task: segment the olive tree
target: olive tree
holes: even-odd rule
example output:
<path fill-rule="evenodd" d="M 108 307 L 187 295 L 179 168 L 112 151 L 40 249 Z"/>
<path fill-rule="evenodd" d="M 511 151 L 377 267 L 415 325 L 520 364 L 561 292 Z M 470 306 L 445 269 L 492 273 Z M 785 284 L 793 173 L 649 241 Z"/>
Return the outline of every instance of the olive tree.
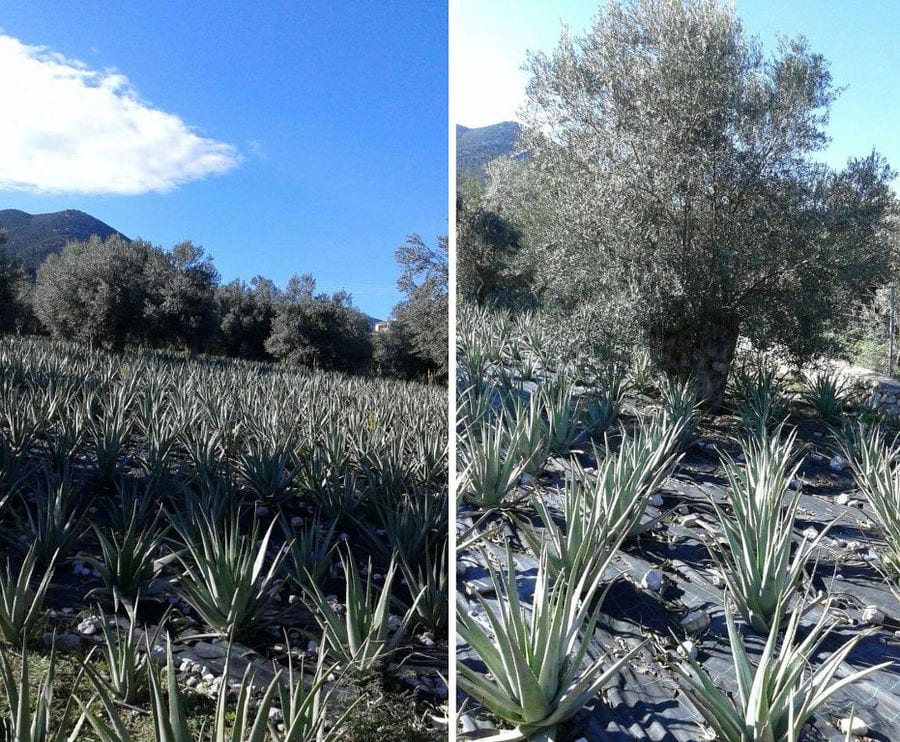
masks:
<path fill-rule="evenodd" d="M 351 295 L 343 291 L 336 292 L 330 297 L 324 293 L 314 294 L 315 282 L 310 275 L 291 278 L 285 291 L 279 297 L 270 335 L 265 342 L 266 351 L 278 359 L 318 369 L 351 372 L 359 372 L 367 369 L 372 355 L 371 334 L 367 317 L 352 305 Z"/>
<path fill-rule="evenodd" d="M 214 296 L 218 275 L 209 258 L 204 257 L 203 249 L 185 241 L 168 251 L 142 240 L 129 240 L 112 234 L 105 241 L 94 235 L 87 240 L 70 242 L 57 254 L 51 254 L 38 268 L 33 296 L 34 310 L 41 322 L 54 336 L 101 344 L 118 352 L 129 342 L 198 350 L 213 333 L 216 322 Z"/>
<path fill-rule="evenodd" d="M 8 253 L 5 247 L 6 234 L 0 229 L 0 334 L 11 332 L 16 328 L 18 317 L 20 313 L 20 298 L 25 282 L 25 275 L 20 261 Z"/>
<path fill-rule="evenodd" d="M 37 270 L 34 298 L 35 312 L 42 323 L 54 336 L 101 344 L 115 350 L 121 350 L 127 341 L 142 338 L 146 330 L 144 319 L 145 304 L 148 297 L 147 266 L 154 258 L 154 248 L 150 243 L 140 240 L 128 241 L 117 235 L 113 235 L 104 240 L 94 235 L 87 240 L 68 243 L 60 253 L 49 255 Z"/>
<path fill-rule="evenodd" d="M 456 207 L 456 237 L 457 293 L 463 300 L 473 302 L 477 305 L 506 303 L 525 292 L 528 276 L 522 272 L 523 266 L 519 254 L 519 235 L 502 214 L 485 206 L 478 182 L 468 181 L 458 191 Z"/>
<path fill-rule="evenodd" d="M 531 154 L 509 177 L 488 187 L 492 197 L 505 204 L 542 259 L 539 268 L 545 301 L 573 312 L 586 305 L 600 308 L 598 320 L 636 328 L 663 370 L 696 379 L 698 396 L 714 408 L 720 404 L 738 339 L 743 334 L 760 346 L 779 345 L 799 359 L 828 350 L 852 300 L 868 294 L 887 272 L 893 259 L 881 227 L 893 203 L 889 168 L 875 152 L 836 171 L 813 158 L 828 143 L 824 128 L 835 93 L 826 61 L 801 39 L 782 39 L 773 55 L 764 55 L 757 40 L 746 36 L 732 6 L 713 0 L 636 0 L 603 6 L 586 35 L 577 39 L 566 29 L 554 54 L 531 54 L 526 65 L 532 75 L 525 107 L 523 145 Z"/>
<path fill-rule="evenodd" d="M 190 241 L 182 241 L 168 251 L 154 250 L 155 259 L 148 264 L 147 280 L 149 297 L 145 305 L 145 315 L 155 344 L 180 346 L 194 353 L 204 348 L 214 336 L 218 323 L 216 311 L 215 290 L 219 282 L 219 276 L 210 257 L 206 255 L 202 247 L 195 245 Z"/>
<path fill-rule="evenodd" d="M 396 249 L 395 256 L 402 270 L 396 285 L 407 297 L 393 308 L 393 313 L 398 337 L 405 337 L 411 346 L 412 355 L 419 358 L 429 372 L 443 379 L 448 374 L 449 320 L 448 275 L 448 241 L 446 236 L 438 236 L 436 247 L 431 247 L 417 234 L 407 235 L 407 241 Z"/>
<path fill-rule="evenodd" d="M 271 333 L 278 290 L 270 280 L 257 275 L 250 286 L 238 279 L 217 288 L 215 293 L 216 309 L 219 325 L 215 343 L 217 352 L 231 356 L 261 361 L 270 360 L 270 356 L 265 349 L 265 342 Z"/>

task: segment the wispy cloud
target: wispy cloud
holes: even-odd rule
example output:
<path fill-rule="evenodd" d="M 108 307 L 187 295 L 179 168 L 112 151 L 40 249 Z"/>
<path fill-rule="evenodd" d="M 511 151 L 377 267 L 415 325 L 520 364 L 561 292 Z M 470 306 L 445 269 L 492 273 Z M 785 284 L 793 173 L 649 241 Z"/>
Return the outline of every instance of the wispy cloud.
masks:
<path fill-rule="evenodd" d="M 240 162 L 240 155 L 234 146 L 201 136 L 177 116 L 157 109 L 140 98 L 126 76 L 112 70 L 92 70 L 79 61 L 68 59 L 43 47 L 27 46 L 9 35 L 0 35 L 0 161 L 0 190 L 23 190 L 35 192 L 104 194 L 134 194 L 169 191 L 180 184 L 229 171 Z"/>
<path fill-rule="evenodd" d="M 248 140 L 247 145 L 251 154 L 261 160 L 268 160 L 269 156 L 262 143 L 257 140 Z"/>

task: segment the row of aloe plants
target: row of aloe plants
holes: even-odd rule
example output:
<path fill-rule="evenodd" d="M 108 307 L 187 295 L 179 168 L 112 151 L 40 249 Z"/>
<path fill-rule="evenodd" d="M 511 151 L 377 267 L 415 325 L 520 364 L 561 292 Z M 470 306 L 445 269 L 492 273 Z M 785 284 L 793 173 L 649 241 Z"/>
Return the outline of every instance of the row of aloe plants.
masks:
<path fill-rule="evenodd" d="M 592 380 L 564 365 L 548 363 L 533 342 L 533 317 L 524 318 L 524 332 L 509 317 L 463 312 L 458 345 L 459 504 L 485 514 L 461 541 L 463 549 L 481 551 L 485 521 L 498 509 L 523 511 L 521 534 L 539 561 L 535 590 L 530 605 L 519 597 L 513 553 L 507 543 L 505 567 L 495 568 L 486 550 L 481 553 L 499 603 L 475 595 L 475 604 L 458 595 L 457 621 L 460 635 L 487 668 L 487 675 L 461 662 L 458 666 L 460 686 L 472 699 L 513 728 L 493 738 L 555 740 L 559 725 L 579 711 L 641 646 L 615 658 L 585 659 L 600 615 L 610 562 L 624 541 L 652 523 L 645 521 L 645 506 L 693 435 L 697 416 L 688 386 L 662 379 L 660 412 L 648 421 L 638 420 L 632 435 L 617 431 L 618 451 L 610 444 L 610 428 L 619 415 L 626 385 L 619 367 L 593 374 Z M 835 627 L 828 598 L 809 598 L 802 578 L 825 532 L 797 544 L 795 518 L 799 505 L 799 490 L 788 487 L 798 471 L 796 437 L 783 426 L 791 408 L 773 373 L 739 373 L 732 406 L 743 434 L 740 457 L 723 459 L 729 494 L 727 503 L 710 500 L 724 536 L 725 544 L 712 550 L 726 581 L 724 611 L 737 672 L 738 697 L 729 698 L 690 656 L 664 659 L 692 702 L 721 740 L 797 739 L 808 718 L 842 687 L 891 664 L 886 663 L 838 677 L 843 661 L 867 633 L 860 631 L 811 672 L 807 668 Z M 856 437 L 856 474 L 873 501 L 895 502 L 895 525 L 900 487 L 888 462 L 900 454 L 900 446 L 886 453 L 870 438 Z M 818 374 L 805 380 L 801 397 L 828 422 L 834 425 L 851 401 L 849 388 L 832 375 Z M 536 483 L 548 455 L 567 455 L 573 447 L 591 452 L 594 466 L 586 471 L 572 455 L 561 495 L 562 527 L 546 499 L 547 490 Z M 767 639 L 761 657 L 753 664 L 744 646 L 732 604 L 747 626 Z M 536 379 L 530 361 L 522 374 L 522 355 L 531 353 L 545 375 Z M 801 619 L 816 610 L 820 616 L 799 640 Z"/>
<path fill-rule="evenodd" d="M 140 611 L 131 617 L 153 619 L 160 611 L 147 606 L 174 603 L 170 623 L 194 635 L 208 634 L 245 642 L 265 653 L 283 631 L 294 629 L 317 643 L 342 672 L 392 671 L 415 650 L 412 634 L 430 631 L 440 643 L 447 633 L 447 399 L 436 389 L 420 385 L 309 372 L 287 367 L 137 353 L 123 357 L 45 340 L 4 338 L 0 345 L 0 525 L 8 564 L 0 577 L 0 641 L 19 647 L 48 622 L 42 605 L 60 602 L 53 592 L 60 581 L 80 582 L 84 610 Z M 446 664 L 436 657 L 430 669 L 446 674 Z"/>

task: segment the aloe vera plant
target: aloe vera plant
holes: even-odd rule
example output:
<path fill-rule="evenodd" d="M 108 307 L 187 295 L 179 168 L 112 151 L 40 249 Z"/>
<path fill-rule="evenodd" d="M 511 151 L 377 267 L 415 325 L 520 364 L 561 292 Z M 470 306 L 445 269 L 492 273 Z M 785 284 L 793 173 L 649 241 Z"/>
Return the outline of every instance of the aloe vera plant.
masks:
<path fill-rule="evenodd" d="M 647 421 L 639 419 L 637 428 L 631 436 L 624 438 L 617 453 L 604 456 L 595 446 L 593 455 L 598 462 L 596 472 L 589 475 L 576 465 L 577 480 L 573 486 L 580 488 L 585 498 L 601 501 L 599 506 L 612 523 L 627 522 L 627 535 L 636 535 L 650 525 L 642 523 L 651 494 L 662 485 L 678 458 L 679 445 L 684 427 L 684 420 L 670 421 L 660 414 Z"/>
<path fill-rule="evenodd" d="M 40 617 L 43 604 L 53 573 L 57 554 L 52 554 L 39 581 L 34 585 L 39 556 L 38 550 L 33 544 L 26 553 L 19 570 L 13 570 L 8 559 L 4 576 L 0 574 L 0 642 L 19 646 L 23 644 L 32 628 Z"/>
<path fill-rule="evenodd" d="M 290 656 L 287 670 L 278 686 L 275 702 L 282 713 L 281 729 L 276 723 L 269 722 L 269 732 L 274 742 L 324 742 L 341 738 L 343 724 L 361 698 L 356 698 L 338 717 L 330 719 L 326 729 L 326 710 L 334 688 L 326 691 L 326 681 L 332 668 L 325 664 L 325 654 L 320 647 L 316 666 L 311 678 L 305 677 L 302 661 L 299 671 L 295 673 L 294 664 Z"/>
<path fill-rule="evenodd" d="M 255 522 L 250 535 L 242 535 L 236 520 L 217 525 L 205 518 L 197 542 L 191 533 L 181 533 L 186 547 L 186 555 L 177 554 L 184 571 L 178 582 L 186 600 L 212 630 L 222 635 L 234 638 L 253 633 L 266 623 L 266 613 L 273 596 L 272 592 L 279 566 L 284 558 L 286 546 L 282 546 L 271 556 L 267 554 L 269 541 L 275 522 L 271 524 L 257 544 L 258 527 Z"/>
<path fill-rule="evenodd" d="M 735 375 L 732 382 L 735 397 L 734 408 L 740 420 L 740 424 L 747 434 L 762 436 L 783 425 L 790 412 L 789 404 L 781 389 L 781 381 L 773 370 L 761 369 L 755 372 L 743 370 Z"/>
<path fill-rule="evenodd" d="M 406 563 L 399 556 L 383 604 L 377 580 L 371 584 L 370 606 L 388 609 L 369 645 L 376 646 L 381 625 L 387 622 L 390 662 L 403 663 L 414 650 L 404 638 L 395 639 L 390 613 L 411 614 L 403 630 L 430 622 L 444 633 L 440 604 L 447 594 L 447 396 L 437 387 L 208 358 L 186 359 L 167 352 L 141 351 L 119 354 L 43 339 L 3 337 L 0 341 L 0 515 L 3 541 L 14 551 L 6 575 L 0 563 L 0 622 L 7 613 L 10 641 L 34 636 L 44 593 L 56 591 L 50 568 L 72 553 L 100 575 L 83 586 L 89 597 L 112 597 L 122 617 L 159 586 L 170 586 L 192 606 L 188 614 L 177 618 L 201 634 L 233 635 L 265 645 L 273 618 L 285 619 L 295 630 L 307 616 L 299 605 L 293 612 L 275 607 L 287 577 L 321 583 L 334 568 L 332 551 L 339 528 L 372 534 L 385 549 L 372 558 L 382 568 L 396 549 L 405 553 Z M 120 705 L 125 698 L 156 706 L 161 738 L 188 739 L 198 734 L 192 719 L 186 728 L 177 723 L 179 690 L 163 678 L 155 697 L 145 656 L 126 638 L 132 627 L 108 625 L 88 665 L 107 695 L 82 696 L 87 712 L 99 716 L 97 727 L 86 714 L 81 719 L 83 737 L 127 740 L 113 718 L 121 713 L 127 732 L 141 736 Z M 268 739 L 340 736 L 340 727 L 322 728 L 325 721 L 284 709 L 283 729 L 254 712 L 234 738 L 269 725 Z M 294 707 L 301 709 L 305 682 L 282 675 L 272 698 L 282 698 L 282 686 L 293 687 Z M 486 328 L 476 340 L 487 344 L 487 363 L 496 369 L 498 346 Z M 228 701 L 223 738 L 230 738 L 235 707 Z M 283 523 L 287 534 L 273 534 L 269 520 Z M 32 548 L 19 572 L 25 545 Z M 264 522 L 249 525 L 251 511 Z M 356 593 L 366 594 L 365 577 Z M 66 700 L 56 696 L 55 710 Z M 107 662 L 93 662 L 103 652 Z"/>
<path fill-rule="evenodd" d="M 551 442 L 548 435 L 548 430 L 542 417 L 543 409 L 542 401 L 538 395 L 530 395 L 527 402 L 517 395 L 504 397 L 504 408 L 511 430 L 509 440 L 514 446 L 510 456 L 523 462 L 525 474 L 536 476 L 544 465 L 551 449 Z"/>
<path fill-rule="evenodd" d="M 85 531 L 86 517 L 84 504 L 80 490 L 74 483 L 69 468 L 65 467 L 58 475 L 45 469 L 43 491 L 36 496 L 33 503 L 26 503 L 24 518 L 17 514 L 18 525 L 25 538 L 35 549 L 38 566 L 47 567 L 56 556 L 63 557 L 71 552 Z"/>
<path fill-rule="evenodd" d="M 726 600 L 725 615 L 738 684 L 737 698 L 733 699 L 717 686 L 696 660 L 688 658 L 673 667 L 685 693 L 722 742 L 756 742 L 761 739 L 776 742 L 792 742 L 800 738 L 801 730 L 810 716 L 837 691 L 876 671 L 890 666 L 892 662 L 885 662 L 836 679 L 838 672 L 852 650 L 868 632 L 860 632 L 811 670 L 810 662 L 836 625 L 828 620 L 829 600 L 823 604 L 821 616 L 802 639 L 798 641 L 800 621 L 805 612 L 796 607 L 784 627 L 783 635 L 779 630 L 784 623 L 786 602 L 782 602 L 772 619 L 772 627 L 756 668 L 751 662 L 730 607 Z"/>
<path fill-rule="evenodd" d="M 561 378 L 553 382 L 543 385 L 539 389 L 539 395 L 546 420 L 546 437 L 551 452 L 562 454 L 568 452 L 580 435 L 581 431 L 572 401 L 574 390 L 572 385 L 567 381 Z"/>
<path fill-rule="evenodd" d="M 269 712 L 281 681 L 280 673 L 267 685 L 259 699 L 255 700 L 252 695 L 252 665 L 249 664 L 236 691 L 233 709 L 228 708 L 229 684 L 223 680 L 216 695 L 215 710 L 211 730 L 201 730 L 199 737 L 194 735 L 188 722 L 188 711 L 177 682 L 170 638 L 166 641 L 166 694 L 156 672 L 151 666 L 146 669 L 150 690 L 150 706 L 156 742 L 186 742 L 197 738 L 214 742 L 265 742 Z M 81 702 L 82 714 L 102 742 L 130 742 L 135 738 L 122 720 L 113 698 L 104 685 L 93 672 L 90 676 L 98 697 L 106 712 L 106 719 L 100 718 Z M 229 662 L 227 660 L 223 676 L 228 677 Z M 146 647 L 148 655 L 151 650 L 149 642 Z"/>
<path fill-rule="evenodd" d="M 105 411 L 103 417 L 99 422 L 91 420 L 88 425 L 89 433 L 93 441 L 98 474 L 101 480 L 106 481 L 112 480 L 118 471 L 119 460 L 122 455 L 131 431 L 130 419 L 127 414 L 127 408 L 116 405 Z"/>
<path fill-rule="evenodd" d="M 308 520 L 296 528 L 285 519 L 281 518 L 281 527 L 288 546 L 281 570 L 299 587 L 307 585 L 310 580 L 317 584 L 324 578 L 331 565 L 331 554 L 335 547 L 334 536 L 337 521 L 332 521 L 326 526 L 318 517 L 313 520 Z"/>
<path fill-rule="evenodd" d="M 239 454 L 237 470 L 245 485 L 261 500 L 272 503 L 279 503 L 286 499 L 290 492 L 297 471 L 294 453 L 288 445 L 277 446 L 265 445 L 260 442 L 254 442 Z"/>
<path fill-rule="evenodd" d="M 585 484 L 588 477 L 576 463 L 576 468 L 567 477 L 564 493 L 564 527 L 558 524 L 546 502 L 540 498 L 534 498 L 533 503 L 543 527 L 541 532 L 527 526 L 520 532 L 535 554 L 544 554 L 550 575 L 556 579 L 568 575 L 582 575 L 599 579 L 612 556 L 635 526 L 634 510 L 617 502 L 616 497 L 628 498 L 635 494 L 634 489 L 624 489 L 628 485 L 614 476 L 599 475 L 595 485 Z M 616 469 L 608 459 L 606 465 L 612 472 Z M 636 509 L 638 497 L 632 500 Z"/>
<path fill-rule="evenodd" d="M 507 430 L 502 413 L 495 425 L 466 426 L 458 447 L 461 469 L 458 481 L 458 490 L 463 500 L 485 510 L 502 506 L 508 493 L 527 469 L 528 461 L 522 459 L 518 452 L 527 433 L 525 427 L 514 424 Z"/>
<path fill-rule="evenodd" d="M 14 450 L 0 433 L 0 511 L 1 513 L 12 495 L 16 494 L 28 475 L 30 468 L 23 457 Z"/>
<path fill-rule="evenodd" d="M 400 555 L 400 568 L 406 583 L 412 595 L 418 596 L 415 602 L 416 621 L 428 628 L 437 631 L 443 631 L 447 628 L 449 611 L 448 544 L 445 539 L 442 546 L 432 549 L 427 549 L 416 561 L 411 557 Z"/>
<path fill-rule="evenodd" d="M 101 687 L 115 702 L 123 704 L 134 704 L 146 696 L 150 688 L 149 674 L 153 671 L 149 654 L 136 638 L 137 620 L 137 605 L 126 607 L 128 626 L 124 632 L 116 621 L 110 621 L 101 611 L 101 626 L 102 642 L 99 646 L 99 650 L 106 663 L 105 677 L 93 669 L 89 663 L 85 664 L 84 670 L 95 687 Z M 164 615 L 153 635 L 148 638 L 148 645 L 152 646 L 156 644 L 164 628 L 166 619 Z"/>
<path fill-rule="evenodd" d="M 340 552 L 345 581 L 345 603 L 343 616 L 333 607 L 316 584 L 306 590 L 308 598 L 315 611 L 315 618 L 322 630 L 329 654 L 341 663 L 345 668 L 363 672 L 383 665 L 397 649 L 414 615 L 419 596 L 415 596 L 413 604 L 406 611 L 395 629 L 391 632 L 391 589 L 398 567 L 397 563 L 393 558 L 384 576 L 380 591 L 375 593 L 371 562 L 368 566 L 365 586 L 362 584 L 355 561 L 348 549 Z"/>
<path fill-rule="evenodd" d="M 841 448 L 851 465 L 857 485 L 866 496 L 873 510 L 876 522 L 885 539 L 884 558 L 890 568 L 892 580 L 896 586 L 900 581 L 900 469 L 896 464 L 900 456 L 900 445 L 896 439 L 888 443 L 880 426 L 865 427 L 861 422 L 848 430 L 840 442 Z"/>
<path fill-rule="evenodd" d="M 846 409 L 853 401 L 855 394 L 848 381 L 840 376 L 835 372 L 820 371 L 808 376 L 803 377 L 801 393 L 801 398 L 812 407 L 825 422 L 832 423 L 837 422 Z"/>
<path fill-rule="evenodd" d="M 93 525 L 93 530 L 100 548 L 100 559 L 87 554 L 83 558 L 99 575 L 104 584 L 104 593 L 111 597 L 115 608 L 121 603 L 132 606 L 141 594 L 146 596 L 158 591 L 162 586 L 159 580 L 164 568 L 175 560 L 174 554 L 160 555 L 167 528 L 157 528 L 154 520 L 147 524 L 136 519 L 139 511 L 135 510 L 127 527 L 123 533 L 110 532 L 106 529 Z"/>
<path fill-rule="evenodd" d="M 462 689 L 494 715 L 513 727 L 513 731 L 496 735 L 497 741 L 525 739 L 547 741 L 556 739 L 557 726 L 571 717 L 596 696 L 599 691 L 644 645 L 638 645 L 611 663 L 606 656 L 587 660 L 592 636 L 600 611 L 601 584 L 594 574 L 569 575 L 551 582 L 547 551 L 541 553 L 531 605 L 525 606 L 519 598 L 512 552 L 507 545 L 507 569 L 501 574 L 487 561 L 488 569 L 496 595 L 504 597 L 495 608 L 476 594 L 480 609 L 476 618 L 462 596 L 457 596 L 457 632 L 485 664 L 489 675 L 478 672 L 463 662 L 457 662 L 458 681 Z"/>
<path fill-rule="evenodd" d="M 694 387 L 694 381 L 690 378 L 676 378 L 665 376 L 660 385 L 660 389 L 662 400 L 662 413 L 669 423 L 680 425 L 681 431 L 678 441 L 678 449 L 683 449 L 695 438 L 699 414 Z"/>
<path fill-rule="evenodd" d="M 799 506 L 800 491 L 788 489 L 800 463 L 792 463 L 796 435 L 794 431 L 782 441 L 780 426 L 769 438 L 751 437 L 741 444 L 747 464 L 742 466 L 730 459 L 725 460 L 725 470 L 730 492 L 730 515 L 714 498 L 710 498 L 728 544 L 714 552 L 722 568 L 729 591 L 745 621 L 757 632 L 765 635 L 771 631 L 780 606 L 798 591 L 805 567 L 812 552 L 827 532 L 827 527 L 811 540 L 804 539 L 792 556 L 792 541 L 795 517 Z"/>

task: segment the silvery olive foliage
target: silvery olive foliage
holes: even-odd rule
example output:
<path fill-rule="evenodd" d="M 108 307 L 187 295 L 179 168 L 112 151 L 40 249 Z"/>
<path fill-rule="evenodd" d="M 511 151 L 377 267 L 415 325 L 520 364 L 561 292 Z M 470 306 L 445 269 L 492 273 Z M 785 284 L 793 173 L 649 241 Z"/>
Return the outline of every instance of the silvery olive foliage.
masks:
<path fill-rule="evenodd" d="M 811 159 L 825 144 L 829 108 L 837 94 L 825 59 L 800 38 L 781 40 L 771 56 L 745 32 L 733 6 L 714 0 L 640 0 L 603 5 L 583 37 L 564 30 L 555 52 L 530 54 L 525 65 L 530 74 L 520 147 L 530 156 L 495 169 L 484 199 L 489 207 L 502 211 L 521 234 L 525 252 L 535 260 L 536 291 L 551 314 L 591 316 L 591 325 L 573 322 L 574 339 L 588 326 L 595 338 L 624 327 L 649 348 L 664 371 L 681 376 L 692 374 L 700 397 L 720 406 L 738 335 L 744 334 L 762 347 L 779 343 L 801 359 L 831 347 L 831 339 L 847 322 L 845 309 L 888 274 L 894 248 L 882 228 L 894 201 L 889 185 L 891 170 L 875 152 L 835 170 Z"/>

